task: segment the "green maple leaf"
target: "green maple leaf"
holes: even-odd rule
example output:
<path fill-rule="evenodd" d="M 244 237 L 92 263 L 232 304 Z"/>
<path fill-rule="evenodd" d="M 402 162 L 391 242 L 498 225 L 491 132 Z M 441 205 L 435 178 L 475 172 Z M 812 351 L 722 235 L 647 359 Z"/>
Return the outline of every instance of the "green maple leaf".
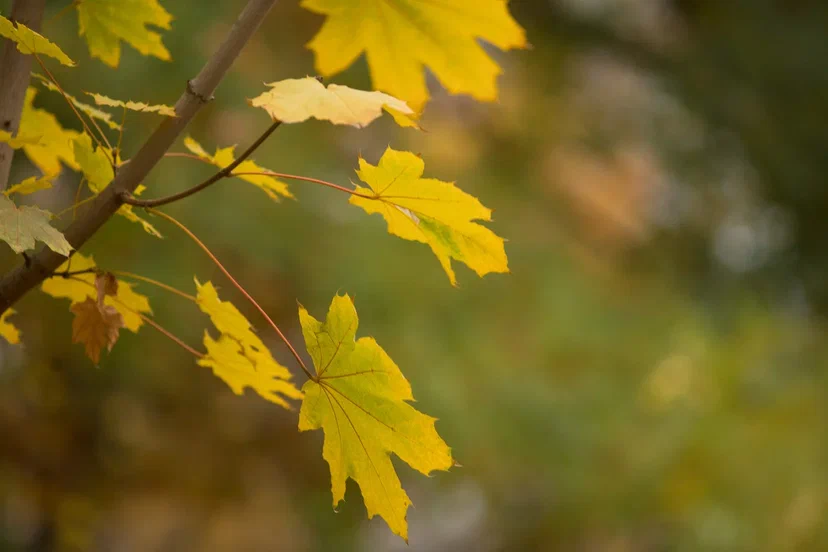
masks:
<path fill-rule="evenodd" d="M 352 478 L 358 483 L 370 518 L 377 514 L 385 520 L 393 532 L 407 540 L 406 511 L 411 502 L 403 489 L 390 459 L 391 452 L 425 475 L 434 470 L 446 470 L 453 465 L 450 449 L 435 430 L 435 419 L 419 412 L 408 403 L 414 400 L 409 384 L 397 366 L 372 337 L 355 338 L 359 318 L 349 296 L 334 296 L 325 323 L 314 319 L 304 308 L 300 308 L 299 315 L 306 346 L 316 368 L 316 375 L 303 386 L 304 397 L 300 413 L 299 426 L 300 431 L 324 429 L 323 456 L 330 466 L 334 508 L 344 497 L 347 478 Z"/>
<path fill-rule="evenodd" d="M 16 254 L 35 247 L 35 241 L 41 241 L 54 251 L 67 257 L 73 249 L 61 232 L 50 225 L 51 213 L 36 207 L 30 206 L 19 207 L 4 195 L 0 195 L 0 239 L 8 244 Z"/>

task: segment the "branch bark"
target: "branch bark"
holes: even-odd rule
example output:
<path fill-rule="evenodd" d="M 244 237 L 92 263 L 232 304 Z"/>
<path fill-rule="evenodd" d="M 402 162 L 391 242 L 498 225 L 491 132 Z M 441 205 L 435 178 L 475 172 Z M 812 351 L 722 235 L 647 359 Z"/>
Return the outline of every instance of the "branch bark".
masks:
<path fill-rule="evenodd" d="M 246 6 L 224 41 L 195 78 L 187 83 L 187 88 L 175 105 L 176 116 L 167 118 L 147 140 L 131 161 L 120 169 L 112 183 L 93 201 L 83 211 L 75 222 L 64 233 L 66 238 L 75 249 L 79 248 L 102 227 L 123 203 L 122 195 L 132 193 L 161 159 L 201 107 L 210 100 L 217 86 L 277 0 L 249 0 Z M 27 262 L 0 279 L 0 315 L 30 290 L 52 274 L 65 258 L 45 248 Z"/>
<path fill-rule="evenodd" d="M 10 40 L 4 40 L 5 43 L 0 61 L 0 130 L 16 135 L 19 125 L 26 90 L 29 83 L 33 56 L 23 54 L 18 50 L 15 43 Z M 34 30 L 39 32 L 44 10 L 45 0 L 15 0 L 10 15 L 10 19 L 21 23 Z M 0 143 L 0 192 L 7 187 L 13 155 L 13 150 L 8 144 Z"/>

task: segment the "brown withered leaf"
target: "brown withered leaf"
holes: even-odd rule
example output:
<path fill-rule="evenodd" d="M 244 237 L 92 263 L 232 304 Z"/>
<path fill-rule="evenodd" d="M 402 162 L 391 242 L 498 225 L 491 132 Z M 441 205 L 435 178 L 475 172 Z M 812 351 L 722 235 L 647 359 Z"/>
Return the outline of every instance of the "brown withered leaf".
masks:
<path fill-rule="evenodd" d="M 122 316 L 113 306 L 102 304 L 102 297 L 97 302 L 89 296 L 85 301 L 72 305 L 70 309 L 75 315 L 72 326 L 73 333 L 72 338 L 74 343 L 83 343 L 88 357 L 96 364 L 99 364 L 101 350 L 106 346 L 109 352 L 118 339 L 120 328 L 124 327 L 124 321 Z"/>
<path fill-rule="evenodd" d="M 98 303 L 103 304 L 105 296 L 117 296 L 118 288 L 118 281 L 112 273 L 108 272 L 104 272 L 96 274 L 95 284 L 98 295 Z"/>

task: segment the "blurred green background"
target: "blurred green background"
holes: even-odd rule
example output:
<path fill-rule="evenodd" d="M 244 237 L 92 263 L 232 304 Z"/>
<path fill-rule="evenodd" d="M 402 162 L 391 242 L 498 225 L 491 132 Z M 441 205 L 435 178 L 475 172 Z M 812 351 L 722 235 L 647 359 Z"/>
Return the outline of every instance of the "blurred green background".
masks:
<path fill-rule="evenodd" d="M 360 153 L 373 164 L 387 145 L 423 154 L 427 176 L 454 181 L 495 210 L 494 231 L 506 238 L 512 274 L 479 278 L 461 266 L 454 290 L 427 247 L 388 236 L 383 222 L 349 205 L 343 194 L 297 181 L 289 184 L 298 201 L 275 203 L 244 181 L 228 180 L 167 209 L 201 236 L 297 344 L 302 344 L 296 313 L 297 300 L 320 317 L 337 291 L 355 295 L 363 335 L 373 335 L 410 378 L 420 410 L 440 418 L 437 427 L 463 466 L 427 479 L 396 463 L 415 506 L 409 511 L 410 547 L 393 535 L 379 518 L 369 521 L 353 481 L 337 514 L 331 508 L 329 469 L 321 456 L 322 433 L 297 433 L 297 416 L 249 394 L 240 398 L 181 349 L 150 328 L 123 337 L 96 369 L 72 341 L 68 303 L 34 292 L 15 306 L 25 344 L 0 347 L 0 550 L 188 551 L 333 550 L 337 551 L 828 551 L 828 181 L 828 7 L 823 0 L 513 0 L 511 10 L 527 31 L 532 50 L 491 54 L 504 66 L 499 103 L 481 104 L 444 94 L 432 79 L 433 98 L 423 118 L 427 133 L 400 130 L 384 119 L 361 131 L 314 122 L 280 128 L 254 158 L 269 169 L 349 183 Z M 172 104 L 228 30 L 244 2 L 163 1 L 176 20 L 164 39 L 175 62 L 143 58 L 127 46 L 118 72 L 89 58 L 72 12 L 50 21 L 44 31 L 80 63 L 78 69 L 54 69 L 69 92 L 91 90 L 120 98 Z M 287 0 L 277 6 L 189 132 L 207 148 L 252 142 L 269 124 L 266 114 L 245 104 L 270 81 L 314 74 L 312 54 L 304 48 L 322 20 Z M 166 239 L 156 241 L 125 220 L 114 220 L 82 249 L 106 268 L 137 272 L 192 292 L 192 278 L 211 279 L 256 325 L 262 321 L 200 251 L 174 227 L 155 219 Z M 209 322 L 191 304 L 146 285 L 137 286 L 150 297 L 157 321 L 195 345 Z M 185 188 L 209 174 L 209 168 L 187 159 L 168 159 L 146 181 L 150 198 Z M 79 178 L 68 170 L 55 189 L 32 198 L 53 211 L 72 203 Z M 130 115 L 123 150 L 131 156 L 157 123 L 152 115 Z M 36 104 L 54 111 L 66 126 L 78 127 L 58 95 L 42 90 Z M 362 60 L 332 81 L 366 89 L 371 84 Z M 281 361 L 293 367 L 288 354 L 262 322 L 261 334 Z M 19 180 L 33 169 L 18 157 L 11 179 Z M 0 266 L 5 271 L 19 262 L 3 247 Z M 49 1 L 47 18 L 69 2 Z"/>

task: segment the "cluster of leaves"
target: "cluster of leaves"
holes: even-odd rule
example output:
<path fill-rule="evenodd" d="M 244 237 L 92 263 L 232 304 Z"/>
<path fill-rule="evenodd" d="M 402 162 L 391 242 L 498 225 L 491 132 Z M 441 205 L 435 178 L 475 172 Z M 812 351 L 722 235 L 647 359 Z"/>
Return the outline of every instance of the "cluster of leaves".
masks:
<path fill-rule="evenodd" d="M 50 112 L 34 107 L 37 87 L 28 87 L 17 135 L 0 132 L 0 141 L 23 152 L 43 174 L 12 185 L 0 197 L 0 238 L 19 254 L 34 247 L 37 240 L 69 259 L 41 287 L 43 293 L 70 300 L 74 319 L 71 336 L 97 365 L 103 349 L 112 350 L 123 328 L 136 333 L 145 324 L 152 325 L 195 355 L 200 366 L 208 367 L 238 395 L 248 387 L 267 400 L 290 409 L 289 399 L 302 399 L 299 430 L 322 429 L 325 435 L 323 455 L 330 465 L 334 506 L 343 499 L 348 477 L 358 482 L 370 517 L 378 513 L 395 533 L 407 539 L 406 512 L 410 502 L 389 459 L 392 452 L 422 473 L 447 469 L 454 463 L 449 449 L 434 429 L 434 420 L 411 407 L 412 390 L 396 364 L 372 338 L 355 338 L 359 318 L 349 296 L 334 296 L 325 323 L 315 319 L 302 307 L 298 317 L 315 371 L 311 372 L 275 324 L 194 235 L 169 215 L 154 211 L 189 234 L 262 313 L 287 344 L 308 378 L 301 391 L 291 382 L 291 372 L 275 360 L 250 323 L 233 304 L 221 300 L 213 283 L 195 281 L 197 295 L 193 296 L 142 276 L 99 269 L 92 258 L 76 253 L 52 221 L 61 217 L 32 206 L 18 206 L 9 196 L 31 194 L 50 187 L 64 166 L 81 174 L 90 195 L 67 210 L 97 196 L 110 185 L 123 161 L 118 147 L 128 111 L 176 117 L 173 107 L 114 99 L 86 91 L 94 106 L 66 92 L 47 69 L 47 56 L 70 68 L 76 64 L 56 44 L 25 26 L 0 16 L 0 35 L 16 43 L 19 52 L 33 56 L 46 76 L 34 75 L 39 86 L 62 95 L 82 123 L 83 132 L 64 128 Z M 365 52 L 376 91 L 361 91 L 308 77 L 274 82 L 249 104 L 266 112 L 275 125 L 300 123 L 310 118 L 363 128 L 386 112 L 402 127 L 419 129 L 418 119 L 428 99 L 423 69 L 430 68 L 450 92 L 469 94 L 480 100 L 496 100 L 496 78 L 501 70 L 477 41 L 483 39 L 502 49 L 527 46 L 522 28 L 509 16 L 506 0 L 446 0 L 438 4 L 399 0 L 303 0 L 303 7 L 327 16 L 322 28 L 309 45 L 316 55 L 316 69 L 324 78 L 339 73 Z M 364 186 L 345 187 L 324 181 L 269 171 L 247 157 L 237 158 L 233 147 L 218 148 L 213 155 L 188 136 L 183 155 L 223 169 L 218 178 L 235 176 L 259 188 L 272 199 L 294 198 L 284 180 L 292 178 L 319 183 L 350 194 L 350 203 L 385 219 L 390 234 L 429 245 L 454 286 L 457 282 L 451 259 L 464 263 L 479 275 L 509 272 L 503 239 L 476 221 L 491 221 L 491 211 L 452 183 L 424 177 L 425 163 L 415 154 L 389 148 L 375 166 L 360 157 L 357 175 Z M 142 54 L 168 61 L 171 57 L 156 29 L 169 30 L 173 18 L 157 0 L 75 0 L 80 34 L 86 39 L 91 56 L 116 69 L 123 41 Z M 148 297 L 134 291 L 129 279 L 150 283 L 193 301 L 209 317 L 219 336 L 204 331 L 204 353 L 187 346 L 153 320 Z M 123 205 L 117 213 L 141 226 L 151 236 L 162 237 L 155 226 L 136 212 L 135 203 Z M 7 319 L 11 309 L 0 317 L 0 335 L 15 344 L 21 335 Z M 117 142 L 109 140 L 104 128 L 119 133 Z M 120 109 L 122 122 L 118 124 L 111 109 Z"/>

